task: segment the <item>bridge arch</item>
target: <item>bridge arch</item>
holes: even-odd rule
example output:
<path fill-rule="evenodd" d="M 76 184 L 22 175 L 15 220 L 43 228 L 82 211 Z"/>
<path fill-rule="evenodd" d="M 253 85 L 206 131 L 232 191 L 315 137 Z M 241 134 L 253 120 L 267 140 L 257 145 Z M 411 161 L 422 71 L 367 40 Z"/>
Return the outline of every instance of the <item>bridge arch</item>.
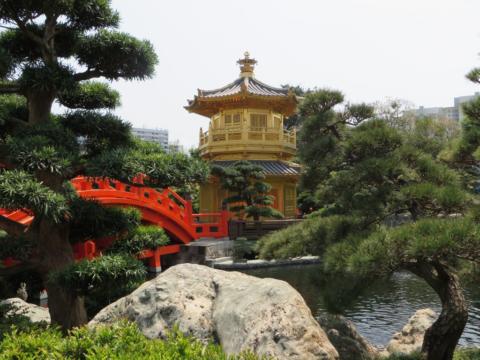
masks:
<path fill-rule="evenodd" d="M 193 220 L 191 203 L 185 200 L 173 191 L 167 188 L 160 192 L 152 188 L 131 186 L 127 185 L 115 180 L 103 180 L 91 181 L 85 178 L 76 178 L 71 181 L 78 193 L 82 198 L 95 200 L 106 206 L 112 206 L 133 207 L 141 210 L 143 222 L 162 227 L 171 237 L 181 243 L 187 244 L 196 239 L 196 234 Z"/>
<path fill-rule="evenodd" d="M 108 206 L 134 207 L 142 211 L 142 222 L 162 227 L 176 244 L 161 246 L 156 249 L 146 249 L 139 254 L 139 259 L 148 259 L 150 268 L 160 268 L 160 256 L 180 252 L 180 244 L 186 244 L 201 238 L 223 238 L 228 236 L 228 228 L 227 224 L 228 214 L 226 210 L 216 213 L 193 214 L 191 202 L 184 199 L 169 188 L 159 191 L 148 187 L 127 185 L 116 180 L 106 179 L 94 179 L 82 177 L 77 177 L 70 181 L 80 197 L 97 201 L 102 204 Z M 74 245 L 75 259 L 91 258 L 101 255 L 101 248 L 110 246 L 112 238 L 88 240 Z M 28 210 L 24 209 L 11 211 L 0 208 L 0 215 L 26 226 L 32 222 L 34 217 Z M 4 266 L 11 266 L 19 262 L 12 258 L 3 259 Z M 199 219 L 210 220 L 206 222 Z M 212 221 L 213 217 L 217 221 Z"/>

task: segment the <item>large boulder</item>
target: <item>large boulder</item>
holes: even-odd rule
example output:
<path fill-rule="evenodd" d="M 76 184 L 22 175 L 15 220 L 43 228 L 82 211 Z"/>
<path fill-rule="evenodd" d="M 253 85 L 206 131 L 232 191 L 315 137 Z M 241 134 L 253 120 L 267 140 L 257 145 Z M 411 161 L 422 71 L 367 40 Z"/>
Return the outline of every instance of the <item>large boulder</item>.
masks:
<path fill-rule="evenodd" d="M 88 325 L 92 326 L 111 323 L 124 319 L 136 322 L 142 332 L 149 338 L 163 338 L 175 325 L 184 333 L 206 342 L 215 338 L 229 354 L 250 350 L 257 354 L 272 356 L 278 359 L 304 360 L 315 359 L 338 359 L 338 354 L 319 325 L 315 320 L 300 294 L 286 282 L 273 279 L 261 279 L 236 272 L 227 272 L 193 264 L 180 264 L 169 269 L 154 279 L 145 283 L 132 293 L 108 306 L 98 313 Z"/>
<path fill-rule="evenodd" d="M 35 323 L 42 322 L 51 323 L 50 315 L 48 309 L 34 304 L 28 303 L 19 298 L 11 298 L 0 301 L 0 306 L 8 306 L 6 314 L 7 316 L 20 315 L 26 316 L 30 321 Z"/>
<path fill-rule="evenodd" d="M 387 352 L 391 354 L 409 354 L 413 352 L 421 351 L 424 337 L 426 331 L 433 323 L 436 319 L 437 315 L 434 310 L 427 308 L 419 310 L 409 319 L 407 323 L 400 332 L 394 334 L 387 346 Z"/>
<path fill-rule="evenodd" d="M 317 318 L 321 326 L 326 332 L 329 339 L 338 352 L 341 360 L 368 360 L 376 358 L 380 355 L 378 350 L 359 334 L 353 322 L 340 315 L 323 314 Z"/>

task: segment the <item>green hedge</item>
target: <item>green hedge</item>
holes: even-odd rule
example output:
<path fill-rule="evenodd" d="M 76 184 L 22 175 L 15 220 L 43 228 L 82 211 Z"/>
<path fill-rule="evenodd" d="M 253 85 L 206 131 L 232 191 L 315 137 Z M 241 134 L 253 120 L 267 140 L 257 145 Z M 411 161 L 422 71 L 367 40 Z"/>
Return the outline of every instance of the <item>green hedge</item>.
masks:
<path fill-rule="evenodd" d="M 111 326 L 99 327 L 94 330 L 83 327 L 71 331 L 68 336 L 63 337 L 60 331 L 50 328 L 45 330 L 33 329 L 29 331 L 19 331 L 15 329 L 4 337 L 0 344 L 0 359 L 11 359 L 22 360 L 39 359 L 58 360 L 62 359 L 82 360 L 107 359 L 111 360 L 130 359 L 175 360 L 256 360 L 260 359 L 251 353 L 244 353 L 234 356 L 227 356 L 218 345 L 211 344 L 205 345 L 199 341 L 183 335 L 178 331 L 174 331 L 164 340 L 151 340 L 146 338 L 134 324 L 124 322 Z"/>
<path fill-rule="evenodd" d="M 455 352 L 453 360 L 480 360 L 480 348 L 458 348 Z M 387 358 L 380 358 L 383 360 L 423 360 L 422 354 L 416 353 L 409 355 L 391 355 Z"/>

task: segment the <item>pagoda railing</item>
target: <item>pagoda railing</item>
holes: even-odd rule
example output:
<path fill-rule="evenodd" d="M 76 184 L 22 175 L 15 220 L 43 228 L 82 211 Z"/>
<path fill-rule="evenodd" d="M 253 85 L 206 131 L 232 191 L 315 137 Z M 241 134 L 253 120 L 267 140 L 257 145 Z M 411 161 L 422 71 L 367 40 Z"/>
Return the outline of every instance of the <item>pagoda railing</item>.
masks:
<path fill-rule="evenodd" d="M 296 149 L 296 130 L 287 130 L 279 128 L 267 128 L 245 127 L 229 127 L 227 128 L 212 128 L 208 131 L 204 131 L 200 130 L 200 148 L 213 145 L 242 143 L 263 143 L 275 145 L 280 145 L 288 147 L 292 149 Z"/>

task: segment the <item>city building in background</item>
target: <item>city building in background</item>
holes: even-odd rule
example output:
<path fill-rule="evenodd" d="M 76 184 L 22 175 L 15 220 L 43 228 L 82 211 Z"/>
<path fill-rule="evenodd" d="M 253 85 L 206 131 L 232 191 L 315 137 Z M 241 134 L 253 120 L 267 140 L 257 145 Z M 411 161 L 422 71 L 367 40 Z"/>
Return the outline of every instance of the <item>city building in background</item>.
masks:
<path fill-rule="evenodd" d="M 462 109 L 463 104 L 472 100 L 480 96 L 479 91 L 473 95 L 454 97 L 454 107 L 434 107 L 426 108 L 422 106 L 415 110 L 416 117 L 427 117 L 441 119 L 447 119 L 457 121 L 462 121 L 465 116 Z"/>
<path fill-rule="evenodd" d="M 156 129 L 136 128 L 132 128 L 132 134 L 137 137 L 145 141 L 154 142 L 160 144 L 165 151 L 169 150 L 168 134 L 168 130 L 164 129 Z"/>

